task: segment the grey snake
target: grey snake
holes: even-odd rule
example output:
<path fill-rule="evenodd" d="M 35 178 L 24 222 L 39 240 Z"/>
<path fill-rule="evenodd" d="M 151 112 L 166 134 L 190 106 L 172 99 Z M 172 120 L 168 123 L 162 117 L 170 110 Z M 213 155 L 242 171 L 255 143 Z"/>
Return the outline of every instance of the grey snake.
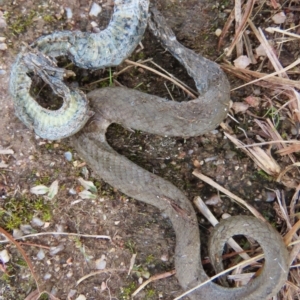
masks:
<path fill-rule="evenodd" d="M 40 38 L 19 54 L 12 68 L 10 80 L 10 92 L 15 104 L 16 113 L 22 122 L 42 137 L 51 140 L 69 137 L 80 155 L 100 178 L 129 196 L 158 208 L 171 220 L 176 235 L 175 266 L 177 279 L 185 291 L 208 279 L 201 263 L 200 248 L 200 238 L 196 215 L 192 205 L 183 192 L 167 181 L 141 168 L 112 149 L 106 141 L 105 133 L 110 124 L 119 123 L 125 127 L 165 136 L 181 136 L 186 137 L 197 136 L 210 131 L 220 124 L 227 114 L 230 90 L 228 80 L 217 64 L 184 47 L 180 44 L 162 16 L 156 9 L 151 9 L 151 16 L 148 17 L 149 0 L 117 0 L 115 4 L 113 17 L 107 28 L 100 33 L 58 32 Z M 135 48 L 143 36 L 147 21 L 152 32 L 166 49 L 180 62 L 194 80 L 200 95 L 196 100 L 177 102 L 125 88 L 105 88 L 92 91 L 86 96 L 78 90 L 66 86 L 63 82 L 64 77 L 68 75 L 66 71 L 57 67 L 55 57 L 63 55 L 68 56 L 79 68 L 96 69 L 120 64 Z M 288 253 L 281 237 L 270 225 L 253 217 L 237 216 L 221 222 L 217 225 L 209 241 L 209 250 L 212 260 L 220 264 L 224 244 L 231 237 L 238 234 L 250 236 L 258 241 L 265 254 L 265 262 L 261 274 L 245 286 L 233 289 L 210 282 L 188 295 L 190 299 L 213 300 L 236 299 L 267 299 L 276 294 L 285 283 L 288 273 Z M 52 87 L 55 93 L 64 98 L 64 104 L 58 111 L 52 111 L 42 108 L 32 97 L 29 92 L 32 83 L 28 72 L 34 72 Z"/>

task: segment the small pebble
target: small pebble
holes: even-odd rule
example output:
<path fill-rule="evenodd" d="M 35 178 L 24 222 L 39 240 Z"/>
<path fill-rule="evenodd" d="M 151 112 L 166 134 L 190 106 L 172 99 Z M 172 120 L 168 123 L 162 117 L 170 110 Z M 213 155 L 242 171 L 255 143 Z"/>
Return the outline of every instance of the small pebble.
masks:
<path fill-rule="evenodd" d="M 74 195 L 78 194 L 77 193 L 75 189 L 74 188 L 70 188 L 69 190 L 69 194 Z"/>
<path fill-rule="evenodd" d="M 37 260 L 43 260 L 45 257 L 45 253 L 43 249 L 42 250 L 41 248 L 37 254 Z"/>
<path fill-rule="evenodd" d="M 68 151 L 69 152 L 65 152 L 64 155 L 67 160 L 68 161 L 72 161 L 72 153 Z"/>
<path fill-rule="evenodd" d="M 274 201 L 276 197 L 276 193 L 272 191 L 266 191 L 265 196 L 266 194 L 266 202 L 270 202 Z"/>
<path fill-rule="evenodd" d="M 43 278 L 45 280 L 47 280 L 51 278 L 53 276 L 49 273 L 46 273 Z"/>
<path fill-rule="evenodd" d="M 71 289 L 68 294 L 68 297 L 66 298 L 70 299 L 73 298 L 73 295 L 74 297 L 77 292 L 77 290 Z"/>
<path fill-rule="evenodd" d="M 95 265 L 96 269 L 101 270 L 101 269 L 105 269 L 106 265 L 106 256 L 104 255 L 103 254 L 99 260 L 98 258 L 95 262 Z"/>
<path fill-rule="evenodd" d="M 3 50 L 7 50 L 7 45 L 4 43 L 0 43 L 0 50 L 5 51 Z"/>
<path fill-rule="evenodd" d="M 25 225 L 21 225 L 20 227 L 21 231 L 25 234 L 30 234 L 36 231 L 31 227 L 33 226 L 26 224 Z"/>
<path fill-rule="evenodd" d="M 64 249 L 64 245 L 63 244 L 59 244 L 59 245 L 54 247 L 50 247 L 49 252 L 50 255 L 53 256 L 60 252 Z"/>
<path fill-rule="evenodd" d="M 68 7 L 65 8 L 65 9 L 67 17 L 67 19 L 70 19 L 68 20 L 72 19 L 73 16 L 72 9 Z"/>
<path fill-rule="evenodd" d="M 14 229 L 13 232 L 13 237 L 15 238 L 19 238 L 23 236 L 24 235 L 22 231 L 18 229 Z"/>
<path fill-rule="evenodd" d="M 1 251 L 0 252 L 0 262 L 4 264 L 8 262 L 10 259 L 8 251 L 5 249 Z"/>
<path fill-rule="evenodd" d="M 94 2 L 93 3 L 91 7 L 91 9 L 89 13 L 90 16 L 94 16 L 97 17 L 98 15 L 102 10 L 101 6 Z"/>
<path fill-rule="evenodd" d="M 222 30 L 218 28 L 217 30 L 216 28 L 215 35 L 219 37 L 222 33 Z"/>
<path fill-rule="evenodd" d="M 33 226 L 42 227 L 44 225 L 44 221 L 43 221 L 37 217 L 34 217 L 31 222 L 32 227 Z"/>
<path fill-rule="evenodd" d="M 167 262 L 169 260 L 169 256 L 167 254 L 163 254 L 160 259 L 164 262 Z"/>

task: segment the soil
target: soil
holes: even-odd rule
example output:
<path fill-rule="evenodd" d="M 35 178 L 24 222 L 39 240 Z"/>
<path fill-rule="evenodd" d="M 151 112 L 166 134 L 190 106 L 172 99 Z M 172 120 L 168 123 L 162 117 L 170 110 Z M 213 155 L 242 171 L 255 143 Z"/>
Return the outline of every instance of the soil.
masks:
<path fill-rule="evenodd" d="M 30 44 L 39 36 L 51 33 L 55 30 L 74 30 L 91 31 L 91 20 L 97 21 L 100 28 L 104 28 L 109 21 L 112 11 L 111 2 L 103 1 L 103 9 L 97 18 L 90 18 L 88 14 L 92 1 L 82 0 L 18 0 L 0 1 L 0 11 L 6 15 L 7 28 L 0 28 L 0 36 L 5 36 L 8 49 L 0 51 L 0 149 L 12 149 L 14 154 L 0 155 L 0 162 L 8 165 L 0 169 L 0 206 L 1 226 L 10 232 L 32 222 L 34 216 L 45 222 L 42 226 L 33 222 L 30 232 L 62 232 L 111 236 L 111 240 L 79 236 L 49 235 L 37 236 L 24 240 L 22 245 L 45 289 L 59 299 L 88 299 L 128 299 L 141 282 L 151 276 L 173 270 L 173 258 L 176 240 L 170 222 L 157 209 L 129 198 L 94 176 L 73 149 L 68 140 L 50 142 L 40 138 L 22 124 L 14 114 L 13 102 L 8 92 L 8 84 L 11 65 L 23 44 Z M 225 138 L 221 128 L 199 137 L 186 139 L 155 136 L 140 132 L 127 130 L 118 125 L 114 125 L 109 128 L 107 135 L 109 143 L 120 153 L 146 169 L 169 180 L 185 192 L 191 200 L 199 194 L 205 201 L 215 195 L 216 191 L 193 176 L 192 171 L 197 167 L 205 174 L 232 192 L 245 199 L 276 225 L 279 221 L 274 208 L 274 197 L 270 200 L 269 189 L 278 188 L 273 179 L 261 172 L 248 157 L 238 150 Z M 215 34 L 216 28 L 222 28 L 235 4 L 231 1 L 163 0 L 156 3 L 158 8 L 166 18 L 181 43 L 208 58 L 215 60 L 223 53 L 216 50 L 218 38 Z M 25 299 L 36 287 L 24 260 L 14 245 L 1 243 L 0 250 L 6 249 L 10 255 L 10 260 L 6 265 L 6 273 L 0 277 L 0 299 L 10 300 Z M 170 91 L 175 100 L 187 99 L 186 95 L 170 82 L 141 68 L 133 68 L 118 76 L 114 84 L 135 88 L 167 98 Z M 154 62 L 193 88 L 193 81 L 177 61 L 163 49 L 148 30 L 142 40 L 143 48 L 133 54 L 131 60 L 152 58 Z M 174 275 L 151 283 L 138 294 L 134 299 L 172 299 L 183 292 Z M 109 85 L 109 80 L 93 83 L 110 75 L 108 70 L 88 71 L 70 67 L 78 74 L 74 80 L 84 92 Z M 250 213 L 223 196 L 222 203 L 210 207 L 218 219 L 225 212 L 233 215 Z M 241 123 L 237 126 L 229 117 L 226 121 L 238 134 L 240 138 L 244 138 L 243 132 L 236 128 L 240 127 L 255 138 L 253 119 L 249 115 L 239 114 L 234 117 Z M 43 196 L 30 193 L 31 188 L 41 184 L 49 186 L 56 180 L 60 181 L 58 193 L 51 201 Z M 98 190 L 95 199 L 81 199 L 79 195 L 83 188 L 78 180 L 79 176 L 94 183 Z M 264 90 L 247 87 L 231 93 L 232 101 L 240 101 L 254 93 L 262 95 Z M 204 259 L 211 225 L 199 214 Z M 268 6 L 256 20 L 258 26 L 267 27 L 272 23 L 269 17 L 274 13 Z M 95 271 L 100 258 L 106 262 L 105 271 L 85 279 L 82 283 L 75 285 L 79 279 Z M 128 276 L 128 269 L 133 253 L 137 257 L 132 271 Z M 67 19 L 65 10 L 68 6 L 73 13 L 72 19 Z M 242 84 L 236 78 L 230 77 L 232 87 Z M 111 71 L 117 72 L 126 67 L 124 63 Z M 72 160 L 66 159 L 66 152 L 71 152 Z M 286 131 L 290 134 L 293 125 L 288 125 Z M 52 253 L 57 246 L 61 247 L 56 254 Z M 41 250 L 46 257 L 41 258 Z"/>

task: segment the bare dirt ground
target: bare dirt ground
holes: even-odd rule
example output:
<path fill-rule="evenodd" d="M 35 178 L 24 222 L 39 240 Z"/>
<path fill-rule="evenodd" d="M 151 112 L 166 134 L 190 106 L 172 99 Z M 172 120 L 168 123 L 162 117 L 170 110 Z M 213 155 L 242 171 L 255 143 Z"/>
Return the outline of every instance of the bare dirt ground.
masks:
<path fill-rule="evenodd" d="M 95 177 L 66 140 L 51 142 L 39 138 L 15 117 L 13 103 L 8 91 L 10 68 L 23 43 L 31 44 L 39 36 L 51 33 L 55 30 L 74 30 L 91 31 L 91 20 L 97 21 L 102 29 L 107 24 L 112 12 L 111 2 L 105 2 L 97 19 L 88 16 L 92 0 L 37 0 L 33 1 L 11 0 L 6 1 L 0 0 L 0 17 L 5 19 L 7 26 L 0 27 L 0 38 L 5 36 L 7 49 L 0 50 L 0 150 L 13 149 L 13 154 L 0 154 L 0 205 L 1 227 L 16 235 L 21 228 L 23 233 L 52 232 L 65 232 L 79 234 L 74 236 L 58 235 L 44 235 L 24 239 L 21 244 L 34 266 L 35 271 L 46 289 L 59 299 L 128 299 L 138 286 L 150 276 L 174 270 L 173 257 L 176 240 L 170 222 L 156 209 L 129 198 Z M 250 203 L 280 230 L 283 220 L 278 217 L 274 189 L 282 192 L 288 203 L 298 183 L 297 174 L 293 176 L 293 185 L 277 184 L 272 176 L 260 170 L 249 157 L 239 150 L 225 137 L 221 127 L 206 135 L 188 139 L 153 136 L 140 132 L 130 132 L 115 124 L 109 130 L 107 137 L 111 145 L 118 151 L 146 169 L 159 175 L 172 182 L 186 193 L 190 199 L 199 195 L 205 200 L 213 198 L 217 191 L 193 176 L 192 171 L 197 167 L 206 175 Z M 195 1 L 163 0 L 156 3 L 181 42 L 188 47 L 213 60 L 218 59 L 235 32 L 232 26 L 221 50 L 217 51 L 218 38 L 215 34 L 216 29 L 222 28 L 234 6 L 233 1 Z M 283 104 L 282 99 L 267 89 L 252 85 L 232 92 L 231 98 L 235 102 L 244 102 L 245 97 L 254 96 L 260 101 L 259 106 L 247 109 L 247 113 L 231 112 L 239 123 L 235 123 L 229 116 L 225 122 L 241 140 L 259 142 L 258 136 L 267 137 L 254 121 L 256 116 L 278 121 L 280 133 L 287 139 L 298 138 L 296 123 L 280 114 L 273 117 L 267 97 L 276 97 L 277 108 Z M 0 270 L 0 300 L 25 299 L 36 287 L 23 258 L 13 244 L 1 243 L 0 251 L 6 249 L 11 258 Z M 183 92 L 164 79 L 140 68 L 132 68 L 117 77 L 115 83 L 132 88 L 139 86 L 139 90 L 169 98 L 169 90 L 176 100 L 188 97 Z M 143 42 L 144 49 L 134 53 L 130 59 L 134 61 L 152 58 L 154 62 L 193 88 L 193 82 L 175 59 L 165 51 L 150 33 L 146 32 Z M 151 283 L 138 294 L 135 299 L 173 299 L 183 292 L 174 275 Z M 77 74 L 76 80 L 84 92 L 109 85 L 109 79 L 93 83 L 109 76 L 109 70 L 88 71 L 73 68 Z M 256 7 L 264 5 L 252 22 L 263 28 L 274 25 L 272 18 L 278 11 L 267 1 L 257 1 Z M 250 213 L 226 197 L 222 197 L 222 202 L 210 207 L 218 218 L 225 212 L 233 215 Z M 295 40 L 283 46 L 280 59 L 284 67 L 299 57 L 299 41 Z M 30 189 L 40 185 L 49 186 L 58 179 L 58 194 L 51 200 L 44 196 L 31 194 Z M 91 199 L 85 199 L 80 193 L 85 189 L 77 179 L 81 177 L 96 184 L 97 191 Z M 205 247 L 211 226 L 203 217 L 199 215 L 203 246 L 203 259 L 206 253 Z M 232 87 L 238 86 L 244 82 L 229 74 Z M 133 253 L 137 256 L 132 272 L 128 276 L 128 270 Z M 297 25 L 299 21 L 299 10 L 294 10 L 292 22 Z M 110 240 L 79 235 L 110 235 Z M 76 285 L 79 279 L 95 271 L 99 272 Z M 289 164 L 285 159 L 275 155 L 283 167 Z M 263 64 L 263 59 L 252 66 L 255 71 Z M 125 68 L 125 63 L 111 71 L 117 72 Z M 72 11 L 72 18 L 67 18 L 67 10 Z M 251 46 L 255 48 L 260 44 L 256 40 Z M 266 63 L 262 68 L 267 69 L 272 67 Z M 298 68 L 292 76 L 296 79 Z M 234 55 L 227 60 L 235 60 Z M 295 162 L 299 158 L 295 152 Z"/>

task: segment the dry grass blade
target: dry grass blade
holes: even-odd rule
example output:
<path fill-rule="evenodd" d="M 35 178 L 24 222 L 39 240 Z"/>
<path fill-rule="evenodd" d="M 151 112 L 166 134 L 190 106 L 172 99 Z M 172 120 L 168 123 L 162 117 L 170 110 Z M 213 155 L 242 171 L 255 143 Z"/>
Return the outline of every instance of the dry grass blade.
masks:
<path fill-rule="evenodd" d="M 10 155 L 14 154 L 14 151 L 11 149 L 0 149 L 0 155 Z"/>
<path fill-rule="evenodd" d="M 300 220 L 295 224 L 294 225 L 284 237 L 284 241 L 286 245 L 290 244 L 294 235 L 295 235 L 300 228 Z M 298 236 L 297 237 L 298 239 Z"/>
<path fill-rule="evenodd" d="M 278 28 L 273 27 L 269 27 L 265 29 L 267 32 L 274 33 L 274 32 L 281 33 L 285 35 L 286 35 L 300 39 L 300 35 L 292 33 L 287 30 L 283 30 Z"/>
<path fill-rule="evenodd" d="M 48 235 L 61 235 L 72 236 L 81 237 L 94 238 L 98 239 L 98 238 L 102 239 L 106 239 L 111 240 L 111 238 L 110 236 L 102 235 L 94 235 L 82 234 L 63 232 L 39 232 L 41 233 L 30 234 L 16 238 L 14 239 L 17 240 L 27 238 L 35 237 L 39 236 Z M 2 240 L 4 241 L 0 241 L 0 245 L 2 243 L 6 243 L 9 241 L 7 240 Z"/>
<path fill-rule="evenodd" d="M 127 59 L 123 61 L 126 62 L 126 63 L 140 67 L 150 71 L 172 82 L 176 85 L 178 86 L 190 96 L 190 97 L 194 99 L 198 98 L 180 83 L 176 80 L 154 69 L 144 65 L 140 63 L 134 62 Z"/>
<path fill-rule="evenodd" d="M 268 57 L 274 68 L 277 72 L 282 70 L 283 68 L 280 63 L 275 53 L 268 42 L 261 29 L 260 27 L 258 30 L 250 19 L 248 19 L 248 23 L 252 30 L 256 36 L 256 37 L 264 48 L 265 51 Z M 288 77 L 286 73 L 285 72 L 281 72 L 280 74 L 279 72 L 279 76 L 287 78 Z"/>
<path fill-rule="evenodd" d="M 295 192 L 290 203 L 290 216 L 289 214 L 291 224 L 293 225 L 295 222 L 295 208 L 297 201 L 298 203 L 299 198 L 300 184 L 298 184 L 295 190 Z"/>
<path fill-rule="evenodd" d="M 288 146 L 282 149 L 276 151 L 276 153 L 280 154 L 282 156 L 289 155 L 293 153 L 298 152 L 300 151 L 300 145 L 298 144 L 294 144 L 289 146 Z"/>
<path fill-rule="evenodd" d="M 235 33 L 235 36 L 230 46 L 226 52 L 226 56 L 230 56 L 235 46 L 239 40 L 241 40 L 243 32 L 247 24 L 248 19 L 252 12 L 255 1 L 253 0 L 249 0 L 246 2 L 245 11 L 241 20 L 241 22 L 238 28 Z"/>
<path fill-rule="evenodd" d="M 222 32 L 219 39 L 218 46 L 218 51 L 219 51 L 223 43 L 225 37 L 227 33 L 235 18 L 235 12 L 236 11 L 232 10 L 222 30 Z"/>
<path fill-rule="evenodd" d="M 104 273 L 121 272 L 125 272 L 128 270 L 126 269 L 102 269 L 104 270 L 99 270 L 86 275 L 82 277 L 76 282 L 76 286 L 77 286 L 82 282 L 90 277 L 100 274 Z"/>
<path fill-rule="evenodd" d="M 280 210 L 275 210 L 277 211 L 277 215 L 278 213 L 282 219 L 283 218 L 286 223 L 287 228 L 290 229 L 292 228 L 288 214 L 285 198 L 283 193 L 281 193 L 277 188 L 276 190 L 272 190 L 275 192 L 277 200 L 279 207 Z"/>
<path fill-rule="evenodd" d="M 8 166 L 9 165 L 1 162 L 0 163 L 0 168 L 7 168 Z"/>
<path fill-rule="evenodd" d="M 252 45 L 249 37 L 247 33 L 246 35 L 244 32 L 243 37 L 243 41 L 244 41 L 247 54 L 247 55 L 251 62 L 251 64 L 257 64 L 257 61 L 254 55 L 253 51 L 253 47 Z"/>
<path fill-rule="evenodd" d="M 130 261 L 130 263 L 127 275 L 131 275 L 130 274 L 134 266 L 137 254 L 135 253 L 134 253 L 131 258 Z"/>
<path fill-rule="evenodd" d="M 234 7 L 235 15 L 235 29 L 237 33 L 242 23 L 242 7 L 241 0 L 235 0 L 235 9 Z M 235 47 L 236 45 L 236 56 L 238 57 L 242 55 L 243 53 L 243 40 L 241 35 L 240 37 L 237 41 Z"/>
<path fill-rule="evenodd" d="M 205 281 L 191 289 L 182 294 L 174 299 L 175 300 L 179 300 L 183 297 L 188 295 L 190 293 L 210 282 L 222 276 L 231 271 L 235 270 L 236 268 L 243 267 L 243 268 L 248 265 L 253 263 L 254 262 L 263 258 L 264 258 L 264 254 L 260 254 L 248 260 L 242 262 L 238 264 L 219 273 Z"/>
<path fill-rule="evenodd" d="M 255 147 L 249 148 L 243 148 L 244 144 L 233 136 L 228 134 L 229 133 L 225 133 L 226 137 L 230 139 L 236 146 L 240 147 L 243 152 L 244 152 L 255 162 L 258 167 L 268 174 L 272 176 L 276 176 L 277 177 L 281 170 L 280 166 L 278 164 L 271 155 L 270 151 L 268 151 L 269 153 L 265 152 L 262 148 L 254 146 Z"/>
<path fill-rule="evenodd" d="M 34 268 L 30 260 L 27 255 L 23 249 L 15 239 L 7 232 L 2 228 L 0 226 L 0 233 L 4 235 L 8 241 L 9 240 L 12 244 L 14 244 L 26 262 L 30 270 L 31 274 L 34 279 L 35 283 L 37 287 L 38 292 L 40 293 L 40 286 L 38 280 L 38 278 L 34 270 Z"/>
<path fill-rule="evenodd" d="M 197 196 L 199 197 L 195 197 L 194 201 L 193 201 L 196 206 L 201 214 L 214 226 L 215 226 L 219 223 L 217 219 L 214 216 L 206 205 L 201 198 L 201 197 Z M 245 254 L 244 249 L 241 248 L 238 243 L 235 242 L 234 239 L 230 238 L 227 243 L 229 244 L 232 249 L 239 254 L 242 258 L 246 260 L 250 258 L 250 257 L 246 252 Z"/>
<path fill-rule="evenodd" d="M 273 124 L 270 119 L 267 119 L 267 122 L 261 121 L 257 119 L 253 120 L 258 124 L 261 129 L 273 140 L 283 140 L 281 136 Z M 286 147 L 285 143 L 277 143 L 276 145 L 277 149 L 282 149 L 286 148 Z M 289 157 L 293 164 L 294 162 L 295 164 L 295 157 L 294 159 L 293 155 L 289 155 Z"/>
<path fill-rule="evenodd" d="M 241 146 L 237 146 L 237 148 L 247 148 L 257 146 L 269 145 L 273 144 L 277 144 L 281 143 L 279 144 L 293 143 L 299 145 L 300 145 L 300 141 L 296 140 L 284 140 L 281 139 L 277 140 L 263 142 L 250 144 Z"/>
<path fill-rule="evenodd" d="M 276 180 L 277 182 L 281 182 L 282 179 L 285 174 L 293 168 L 296 167 L 300 167 L 300 162 L 297 162 L 293 164 L 288 166 L 282 171 L 281 171 Z"/>
<path fill-rule="evenodd" d="M 44 294 L 46 294 L 47 295 L 49 300 L 58 300 L 60 299 L 56 297 L 51 294 L 52 293 L 44 292 L 41 293 L 37 290 L 36 290 L 32 292 L 23 300 L 36 300 L 40 299 L 40 297 Z"/>
<path fill-rule="evenodd" d="M 246 69 L 242 69 L 226 64 L 222 64 L 221 67 L 225 70 L 249 82 L 248 82 L 231 90 L 233 91 L 241 88 L 251 84 L 257 83 L 260 81 L 264 81 L 278 86 L 276 88 L 286 89 L 291 88 L 296 88 L 300 89 L 300 82 L 298 81 L 285 78 L 276 77 L 276 76 L 285 72 L 291 69 L 300 64 L 300 59 L 298 59 L 288 66 L 279 71 L 268 74 L 263 73 Z M 265 87 L 272 88 L 269 84 Z M 251 78 L 258 78 L 252 81 Z"/>
<path fill-rule="evenodd" d="M 205 182 L 223 193 L 229 197 L 245 207 L 256 217 L 264 221 L 266 221 L 262 215 L 252 206 L 250 205 L 245 201 L 239 197 L 235 195 L 226 189 L 215 182 L 210 178 L 206 176 L 199 171 L 198 170 L 194 170 L 192 174 L 197 177 L 201 180 Z"/>
<path fill-rule="evenodd" d="M 279 76 L 289 80 L 285 68 L 283 68 L 277 57 L 275 53 L 272 49 L 270 45 L 264 35 L 260 27 L 258 31 L 250 19 L 249 21 L 248 19 L 248 23 L 258 39 L 260 41 L 264 48 L 268 57 L 274 68 L 278 73 Z M 297 91 L 293 89 L 289 89 L 291 90 L 286 91 L 286 95 L 288 95 L 291 100 L 294 100 L 289 105 L 290 110 L 296 122 L 300 122 L 300 97 Z M 298 64 L 299 58 L 298 60 L 289 66 L 293 65 L 297 62 Z M 287 90 L 287 87 L 283 87 L 283 88 Z"/>
<path fill-rule="evenodd" d="M 173 270 L 172 271 L 161 274 L 158 274 L 151 277 L 146 281 L 142 284 L 140 285 L 138 289 L 134 291 L 135 292 L 131 295 L 133 299 L 141 290 L 145 288 L 145 286 L 154 281 L 166 278 L 174 275 L 176 272 L 177 271 Z"/>

